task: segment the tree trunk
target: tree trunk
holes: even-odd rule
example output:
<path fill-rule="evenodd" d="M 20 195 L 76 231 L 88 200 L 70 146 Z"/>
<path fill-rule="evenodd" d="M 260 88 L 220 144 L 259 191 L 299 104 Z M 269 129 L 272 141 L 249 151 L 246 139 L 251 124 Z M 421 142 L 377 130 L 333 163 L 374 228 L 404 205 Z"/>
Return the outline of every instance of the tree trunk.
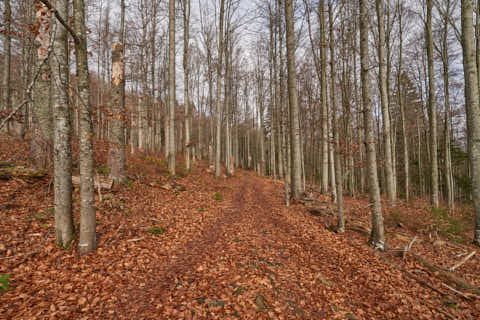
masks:
<path fill-rule="evenodd" d="M 124 183 L 126 179 L 126 151 L 124 134 L 126 117 L 125 108 L 125 86 L 124 37 L 125 0 L 121 1 L 121 31 L 119 37 L 119 41 L 112 44 L 112 88 L 113 93 L 111 109 L 112 113 L 109 150 L 108 157 L 108 162 L 111 169 L 109 177 L 117 183 Z"/>
<path fill-rule="evenodd" d="M 333 117 L 333 130 L 335 146 L 335 158 L 334 156 L 335 168 L 336 196 L 337 206 L 338 210 L 337 217 L 337 231 L 341 233 L 345 232 L 345 222 L 343 206 L 343 178 L 340 158 L 341 156 L 341 152 L 339 140 L 339 122 L 337 118 L 337 111 L 338 109 L 336 99 L 336 79 L 334 41 L 334 34 L 332 0 L 330 0 L 328 8 L 329 16 L 329 42 L 330 54 L 331 98 L 331 102 Z"/>
<path fill-rule="evenodd" d="M 461 0 L 461 7 L 462 42 L 463 52 L 463 59 L 465 83 L 465 96 L 467 104 L 467 121 L 469 135 L 470 157 L 469 156 L 472 172 L 472 193 L 474 205 L 475 217 L 475 227 L 473 244 L 480 246 L 480 108 L 478 92 L 476 57 L 472 22 L 473 16 L 473 0 Z"/>
<path fill-rule="evenodd" d="M 437 110 L 435 92 L 434 69 L 433 41 L 432 34 L 432 12 L 433 0 L 427 0 L 427 11 L 426 34 L 427 49 L 428 71 L 428 99 L 429 109 L 430 131 L 430 144 L 431 166 L 431 202 L 434 207 L 439 207 L 439 194 L 438 171 L 437 142 Z"/>
<path fill-rule="evenodd" d="M 290 116 L 291 154 L 291 185 L 292 198 L 299 200 L 303 195 L 304 191 L 302 186 L 301 175 L 300 133 L 299 116 L 299 109 L 297 93 L 296 65 L 295 60 L 295 36 L 293 12 L 293 5 L 292 0 L 285 0 L 285 10 L 286 32 L 287 54 L 288 86 L 288 92 L 290 108 Z M 327 175 L 328 173 L 328 165 L 327 167 Z"/>
<path fill-rule="evenodd" d="M 402 85 L 403 51 L 403 27 L 402 18 L 403 14 L 401 2 L 400 0 L 398 1 L 399 21 L 399 54 L 398 61 L 397 84 L 398 88 L 397 93 L 398 103 L 400 108 L 401 118 L 403 145 L 403 150 L 404 164 L 403 162 L 405 180 L 404 184 L 405 190 L 405 199 L 408 203 L 409 199 L 409 186 L 410 182 L 409 171 L 409 149 L 407 137 L 406 126 L 407 121 L 405 112 L 404 93 L 402 89 Z"/>
<path fill-rule="evenodd" d="M 222 65 L 224 38 L 224 16 L 225 0 L 221 0 L 220 14 L 219 23 L 219 30 L 218 59 L 217 70 L 216 103 L 216 128 L 215 151 L 215 176 L 216 178 L 220 177 L 221 171 L 221 162 L 220 164 L 221 156 L 221 92 Z"/>
<path fill-rule="evenodd" d="M 31 143 L 31 160 L 36 167 L 45 168 L 49 166 L 52 160 L 53 136 L 53 121 L 51 105 L 51 80 L 50 63 L 47 61 L 40 66 L 39 75 L 35 84 L 34 91 L 34 101 L 33 116 L 34 126 Z M 37 64 L 41 64 L 47 57 L 51 40 L 51 19 L 49 15 L 47 7 L 43 5 L 37 7 L 36 18 L 36 22 L 39 27 L 37 35 L 35 39 L 35 45 L 37 49 Z"/>
<path fill-rule="evenodd" d="M 189 89 L 189 72 L 188 68 L 189 58 L 189 32 L 190 14 L 191 0 L 183 0 L 184 34 L 184 53 L 183 57 L 184 79 L 184 93 L 185 123 L 184 127 L 185 131 L 185 166 L 188 171 L 190 168 L 190 155 L 191 151 L 190 142 L 190 112 Z"/>
<path fill-rule="evenodd" d="M 375 138 L 373 132 L 373 123 L 372 106 L 370 88 L 370 78 L 369 73 L 370 67 L 369 58 L 370 60 L 368 45 L 368 27 L 369 23 L 368 6 L 368 0 L 360 0 L 360 46 L 362 94 L 363 104 L 365 140 L 365 144 L 367 155 L 367 169 L 370 198 L 372 209 L 372 228 L 369 243 L 376 248 L 383 250 L 385 246 L 384 229 L 380 196 L 380 192 L 378 183 L 377 168 L 375 145 Z"/>
<path fill-rule="evenodd" d="M 67 31 L 59 21 L 55 20 L 55 36 L 53 52 L 51 63 L 54 96 L 53 96 L 54 122 L 54 187 L 55 219 L 56 240 L 58 244 L 63 247 L 67 247 L 71 242 L 73 235 L 72 198 L 72 169 L 71 146 L 71 121 L 68 96 L 69 88 L 68 82 L 69 78 Z M 68 6 L 68 0 L 56 0 L 56 8 L 60 16 L 67 20 Z"/>
<path fill-rule="evenodd" d="M 176 97 L 175 93 L 176 89 L 175 78 L 175 0 L 169 0 L 169 28 L 168 26 L 169 34 L 169 62 L 168 71 L 169 83 L 168 87 L 169 92 L 168 97 L 169 121 L 168 133 L 169 139 L 168 166 L 169 172 L 173 177 L 176 173 L 176 154 L 175 131 L 175 111 Z"/>
<path fill-rule="evenodd" d="M 4 90 L 3 99 L 3 103 L 4 109 L 10 111 L 12 107 L 12 99 L 11 76 L 11 40 L 12 32 L 11 28 L 12 16 L 10 2 L 10 0 L 5 0 L 4 9 L 4 30 L 3 32 L 5 36 L 4 43 L 4 69 L 3 86 Z M 10 122 L 11 121 L 7 122 L 6 132 L 10 135 Z"/>
<path fill-rule="evenodd" d="M 385 162 L 386 186 L 386 191 L 390 206 L 395 206 L 395 202 L 396 198 L 394 190 L 394 184 L 392 160 L 391 130 L 390 117 L 390 113 L 388 101 L 388 96 L 386 78 L 387 78 L 385 60 L 385 36 L 384 19 L 383 0 L 376 0 L 377 19 L 379 38 L 378 46 L 379 68 L 379 78 L 382 110 L 383 126 L 383 142 Z"/>
<path fill-rule="evenodd" d="M 86 33 L 84 0 L 74 0 L 74 29 L 79 41 L 75 41 L 77 80 L 78 94 L 80 102 L 79 122 L 80 154 L 80 172 L 81 182 L 80 186 L 81 194 L 79 252 L 83 254 L 95 251 L 97 247 L 96 234 L 95 190 L 94 189 L 94 164 L 93 141 L 93 127 L 90 113 L 91 105 L 90 80 L 88 66 L 87 38 Z"/>

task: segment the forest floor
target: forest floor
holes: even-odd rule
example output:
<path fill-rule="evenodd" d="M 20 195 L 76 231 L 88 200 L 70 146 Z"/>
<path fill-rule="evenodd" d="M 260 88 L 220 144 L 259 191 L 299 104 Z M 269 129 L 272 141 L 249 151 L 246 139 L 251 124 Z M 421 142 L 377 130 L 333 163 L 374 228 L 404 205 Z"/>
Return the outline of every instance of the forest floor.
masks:
<path fill-rule="evenodd" d="M 53 229 L 53 197 L 50 177 L 17 176 L 0 182 L 0 287 L 8 290 L 0 290 L 0 318 L 11 319 L 478 319 L 480 315 L 480 297 L 460 288 L 461 295 L 446 287 L 440 272 L 433 272 L 413 257 L 417 253 L 441 268 L 451 267 L 475 249 L 467 238 L 472 233 L 465 221 L 472 221 L 470 208 L 459 208 L 453 217 L 440 210 L 431 211 L 426 203 L 419 201 L 385 210 L 387 242 L 391 247 L 402 248 L 418 236 L 410 251 L 403 258 L 395 251 L 377 252 L 367 245 L 367 236 L 360 231 L 369 227 L 368 198 L 346 199 L 347 226 L 357 226 L 343 235 L 330 231 L 334 218 L 330 213 L 335 207 L 319 196 L 326 205 L 325 214 L 314 216 L 301 203 L 285 208 L 282 183 L 259 177 L 251 171 L 237 170 L 232 178 L 215 180 L 205 164 L 196 164 L 190 173 L 180 167 L 176 179 L 169 178 L 163 159 L 153 157 L 128 156 L 129 184 L 102 192 L 102 202 L 97 201 L 98 252 L 84 256 L 77 255 L 77 239 L 66 250 L 56 246 Z M 0 160 L 25 164 L 28 147 L 22 140 L 0 137 Z M 478 288 L 480 284 L 480 252 L 452 272 Z M 96 147 L 98 169 L 102 172 L 106 157 L 106 146 L 99 143 Z M 75 189 L 75 221 L 78 222 L 79 192 Z"/>

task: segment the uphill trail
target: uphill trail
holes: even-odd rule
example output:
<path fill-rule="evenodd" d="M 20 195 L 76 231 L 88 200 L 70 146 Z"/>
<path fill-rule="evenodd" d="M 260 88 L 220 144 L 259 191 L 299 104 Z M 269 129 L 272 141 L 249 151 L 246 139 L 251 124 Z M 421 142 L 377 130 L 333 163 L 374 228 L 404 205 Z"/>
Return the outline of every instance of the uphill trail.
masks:
<path fill-rule="evenodd" d="M 225 204 L 212 223 L 204 225 L 200 236 L 189 240 L 183 248 L 177 248 L 176 252 L 182 252 L 172 256 L 152 274 L 147 285 L 139 289 L 134 283 L 127 288 L 129 295 L 119 302 L 118 316 L 126 319 L 135 317 L 155 319 L 158 314 L 166 318 L 205 319 L 388 319 L 396 318 L 409 319 L 440 319 L 446 316 L 437 308 L 442 306 L 438 298 L 374 256 L 369 248 L 361 243 L 353 247 L 343 236 L 330 233 L 317 222 L 300 205 L 287 209 L 283 204 L 282 187 L 248 172 L 238 171 L 237 176 L 230 179 L 228 183 L 230 190 L 225 199 Z"/>
<path fill-rule="evenodd" d="M 295 204 L 288 208 L 284 205 L 284 185 L 244 170 L 236 170 L 235 176 L 225 179 L 215 179 L 204 164 L 198 164 L 190 171 L 174 178 L 184 189 L 162 188 L 171 181 L 161 159 L 129 154 L 129 176 L 135 177 L 129 185 L 104 193 L 102 202 L 97 201 L 97 221 L 98 251 L 81 257 L 77 253 L 77 239 L 67 250 L 56 247 L 54 234 L 53 195 L 48 178 L 25 181 L 14 179 L 0 180 L 0 274 L 10 274 L 10 290 L 0 292 L 0 319 L 449 319 L 479 319 L 480 307 L 479 301 L 450 300 L 419 284 L 400 271 L 385 263 L 382 255 L 372 251 L 363 237 L 351 232 L 337 234 L 325 229 L 325 221 L 312 215 L 301 205 Z M 23 153 L 6 148 L 0 154 L 0 160 L 22 159 Z M 96 145 L 97 163 L 106 163 L 106 146 Z M 79 195 L 74 191 L 74 221 L 79 222 Z M 430 279 L 408 256 L 405 263 L 412 272 L 418 270 Z M 355 207 L 350 204 L 347 219 Z M 434 286 L 441 289 L 441 282 L 436 281 Z"/>

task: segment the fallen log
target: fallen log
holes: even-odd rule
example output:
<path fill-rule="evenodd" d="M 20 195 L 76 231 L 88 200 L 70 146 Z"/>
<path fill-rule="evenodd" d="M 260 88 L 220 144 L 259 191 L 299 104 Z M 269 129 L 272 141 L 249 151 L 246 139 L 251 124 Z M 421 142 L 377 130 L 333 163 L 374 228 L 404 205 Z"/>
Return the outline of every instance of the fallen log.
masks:
<path fill-rule="evenodd" d="M 329 207 L 316 207 L 306 206 L 306 208 L 312 215 L 317 216 L 322 216 L 333 217 L 334 215 Z"/>
<path fill-rule="evenodd" d="M 95 188 L 100 188 L 108 190 L 110 190 L 113 186 L 114 181 L 112 179 L 101 177 L 95 177 L 94 182 Z M 80 185 L 80 176 L 72 176 L 72 183 L 75 187 L 79 187 Z"/>
<path fill-rule="evenodd" d="M 480 290 L 474 285 L 470 283 L 466 280 L 458 276 L 435 265 L 430 261 L 423 257 L 414 253 L 410 254 L 415 258 L 416 261 L 420 263 L 436 275 L 444 279 L 444 280 L 454 284 L 458 287 L 467 290 L 471 291 L 477 295 L 480 295 Z"/>

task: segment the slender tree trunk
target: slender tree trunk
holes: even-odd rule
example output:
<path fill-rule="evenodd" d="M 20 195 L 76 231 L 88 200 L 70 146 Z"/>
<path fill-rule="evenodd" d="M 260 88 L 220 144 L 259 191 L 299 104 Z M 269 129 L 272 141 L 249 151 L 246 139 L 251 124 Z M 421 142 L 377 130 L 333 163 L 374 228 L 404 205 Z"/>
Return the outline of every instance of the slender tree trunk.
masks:
<path fill-rule="evenodd" d="M 124 183 L 126 179 L 126 158 L 125 135 L 124 137 L 126 116 L 125 109 L 125 82 L 124 43 L 125 0 L 121 1 L 121 30 L 118 42 L 113 43 L 112 48 L 112 89 L 113 93 L 111 109 L 113 114 L 111 120 L 110 141 L 108 157 L 108 162 L 111 169 L 110 176 L 116 183 Z"/>
<path fill-rule="evenodd" d="M 473 19 L 473 0 L 461 0 L 461 7 L 462 42 L 463 52 L 463 59 L 465 83 L 465 96 L 467 104 L 467 124 L 469 128 L 470 161 L 472 172 L 472 193 L 474 205 L 475 217 L 475 227 L 473 243 L 480 247 L 480 110 L 477 71 L 475 52 L 474 35 L 472 23 Z"/>
<path fill-rule="evenodd" d="M 84 0 L 74 0 L 74 29 L 79 41 L 75 42 L 78 93 L 80 102 L 79 106 L 80 110 L 79 114 L 80 162 L 81 189 L 80 222 L 79 253 L 83 254 L 95 251 L 97 246 L 96 235 L 96 222 L 95 201 L 94 178 L 93 128 L 90 112 L 91 106 L 90 80 L 88 66 L 87 38 L 86 33 Z"/>
<path fill-rule="evenodd" d="M 53 121 L 51 105 L 51 80 L 50 63 L 47 61 L 40 66 L 39 75 L 35 84 L 34 91 L 34 101 L 33 116 L 34 128 L 31 143 L 31 160 L 36 167 L 45 168 L 49 166 L 52 162 L 53 134 Z M 43 5 L 37 7 L 36 16 L 36 22 L 39 27 L 35 40 L 35 44 L 37 51 L 37 64 L 41 64 L 46 59 L 52 59 L 47 57 L 52 39 L 51 30 L 51 19 L 47 7 Z"/>
<path fill-rule="evenodd" d="M 220 12 L 219 25 L 219 33 L 218 56 L 217 75 L 216 98 L 216 128 L 215 151 L 215 176 L 216 178 L 220 177 L 221 171 L 221 162 L 220 164 L 221 156 L 221 96 L 222 64 L 224 40 L 224 16 L 225 0 L 221 0 Z"/>
<path fill-rule="evenodd" d="M 56 30 L 53 53 L 51 61 L 51 65 L 54 90 L 53 104 L 54 114 L 54 187 L 55 219 L 56 241 L 60 246 L 65 247 L 69 245 L 73 236 L 72 199 L 72 169 L 71 146 L 71 120 L 69 106 L 69 99 L 68 95 L 69 89 L 68 79 L 69 69 L 68 62 L 67 31 L 62 24 L 55 20 Z M 66 20 L 68 9 L 68 0 L 56 0 L 56 8 L 59 14 Z"/>
<path fill-rule="evenodd" d="M 5 36 L 4 41 L 4 69 L 3 86 L 4 90 L 3 97 L 3 106 L 5 110 L 10 110 L 12 107 L 12 99 L 11 76 L 11 72 L 12 68 L 11 63 L 11 40 L 12 32 L 11 28 L 12 16 L 10 2 L 10 0 L 5 0 L 4 9 L 4 32 L 3 32 Z M 11 121 L 7 122 L 6 132 L 10 135 L 10 122 Z"/>
<path fill-rule="evenodd" d="M 406 125 L 407 121 L 405 113 L 404 94 L 402 87 L 402 83 L 403 79 L 402 75 L 403 65 L 403 25 L 402 18 L 403 14 L 401 0 L 398 0 L 399 22 L 399 54 L 398 61 L 397 84 L 398 89 L 397 92 L 398 104 L 399 104 L 401 116 L 402 133 L 403 143 L 403 155 L 404 161 L 403 165 L 405 180 L 404 184 L 405 188 L 405 199 L 408 203 L 409 199 L 409 187 L 410 182 L 409 171 L 409 148 L 408 144 L 407 135 Z"/>
<path fill-rule="evenodd" d="M 185 166 L 188 171 L 190 168 L 190 155 L 191 151 L 190 142 L 190 112 L 189 89 L 189 72 L 188 68 L 189 58 L 189 34 L 190 12 L 190 0 L 184 0 L 183 2 L 184 6 L 183 11 L 184 23 L 184 54 L 183 58 L 184 78 L 184 89 L 185 119 L 185 123 L 184 127 L 185 131 Z"/>
<path fill-rule="evenodd" d="M 176 97 L 175 90 L 176 92 L 175 75 L 175 0 L 169 0 L 169 28 L 168 26 L 169 34 L 169 61 L 168 72 L 169 82 L 168 89 L 169 91 L 168 96 L 169 121 L 168 133 L 169 139 L 168 166 L 169 172 L 172 176 L 176 174 L 176 162 L 175 164 L 176 156 L 175 129 L 175 111 Z"/>
<path fill-rule="evenodd" d="M 321 178 L 321 190 L 324 194 L 328 193 L 328 175 L 329 163 L 328 140 L 329 135 L 328 130 L 328 118 L 327 93 L 327 80 L 326 76 L 327 62 L 327 50 L 325 18 L 325 13 L 324 0 L 320 0 L 318 10 L 320 29 L 320 53 L 321 75 L 321 126 L 322 130 L 321 145 L 321 152 L 322 156 L 321 169 L 322 173 Z"/>
<path fill-rule="evenodd" d="M 345 222 L 343 206 L 343 178 L 340 157 L 341 159 L 341 152 L 339 138 L 339 122 L 337 118 L 337 111 L 338 109 L 336 99 L 336 81 L 335 58 L 334 28 L 333 21 L 333 13 L 332 4 L 333 0 L 330 0 L 328 8 L 329 16 L 329 34 L 330 62 L 331 92 L 331 102 L 333 117 L 333 131 L 335 146 L 335 166 L 336 197 L 338 213 L 337 214 L 337 228 L 338 232 L 343 233 L 345 230 Z"/>
<path fill-rule="evenodd" d="M 379 38 L 378 46 L 379 66 L 379 76 L 381 99 L 383 122 L 383 142 L 385 162 L 386 184 L 386 191 L 390 206 L 395 206 L 396 196 L 394 190 L 394 184 L 393 173 L 392 158 L 391 131 L 390 114 L 386 78 L 387 78 L 385 60 L 385 36 L 384 19 L 383 0 L 376 0 L 377 19 Z"/>
<path fill-rule="evenodd" d="M 383 250 L 385 246 L 384 228 L 379 186 L 378 187 L 377 167 L 375 145 L 375 138 L 373 132 L 373 123 L 372 106 L 370 88 L 370 78 L 369 73 L 370 67 L 369 58 L 370 60 L 368 45 L 368 27 L 369 23 L 368 6 L 368 0 L 360 0 L 360 46 L 362 95 L 363 103 L 365 141 L 365 145 L 367 153 L 367 165 L 370 199 L 372 210 L 372 228 L 369 243 L 376 248 Z"/>
<path fill-rule="evenodd" d="M 434 207 L 439 207 L 439 194 L 438 171 L 437 141 L 437 110 L 435 92 L 434 69 L 433 43 L 432 32 L 432 12 L 433 0 L 427 0 L 427 11 L 426 34 L 427 49 L 428 71 L 428 84 L 429 89 L 428 96 L 430 128 L 430 142 L 431 164 L 431 200 Z"/>
<path fill-rule="evenodd" d="M 293 13 L 293 5 L 292 0 L 285 0 L 285 10 L 286 32 L 287 54 L 288 84 L 288 92 L 290 107 L 290 113 L 291 157 L 292 167 L 291 169 L 292 195 L 294 199 L 300 199 L 303 195 L 304 191 L 302 187 L 301 174 L 300 134 L 299 115 L 299 109 L 297 93 L 296 65 L 295 58 L 295 35 Z M 327 167 L 327 175 L 328 173 L 328 165 Z"/>

